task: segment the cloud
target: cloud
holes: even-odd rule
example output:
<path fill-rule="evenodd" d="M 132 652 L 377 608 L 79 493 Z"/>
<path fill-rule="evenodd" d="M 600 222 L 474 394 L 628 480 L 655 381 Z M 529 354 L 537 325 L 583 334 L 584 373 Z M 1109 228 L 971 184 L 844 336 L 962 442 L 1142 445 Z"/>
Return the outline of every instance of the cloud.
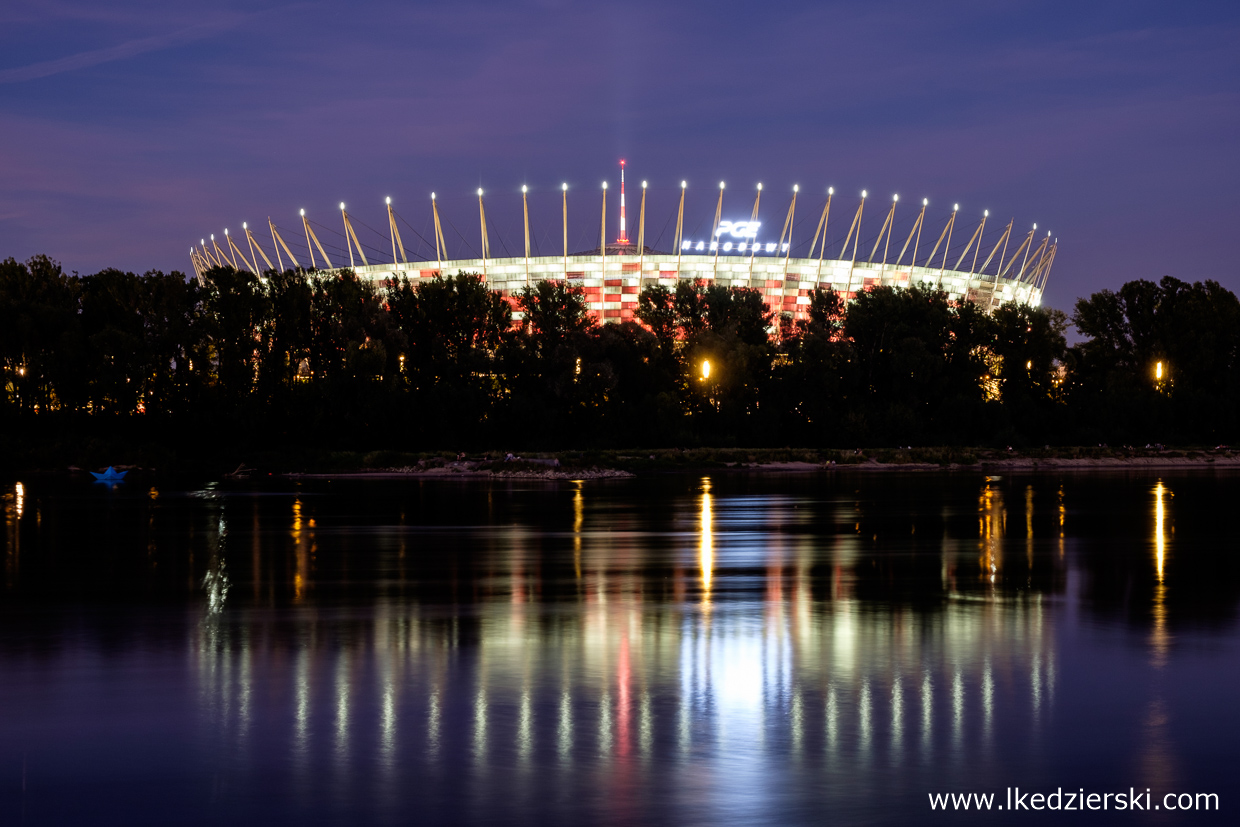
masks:
<path fill-rule="evenodd" d="M 88 51 L 53 60 L 45 61 L 0 71 L 0 84 L 18 83 L 132 57 L 144 53 L 160 50 L 206 38 L 236 27 L 250 18 L 250 15 L 231 15 L 227 18 L 188 27 L 170 33 L 132 40 L 112 47 Z"/>

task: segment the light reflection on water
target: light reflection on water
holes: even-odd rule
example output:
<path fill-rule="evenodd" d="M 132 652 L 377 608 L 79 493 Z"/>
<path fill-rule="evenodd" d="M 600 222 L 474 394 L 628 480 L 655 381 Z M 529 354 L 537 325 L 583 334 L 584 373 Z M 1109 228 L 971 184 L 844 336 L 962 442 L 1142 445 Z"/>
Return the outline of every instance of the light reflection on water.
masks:
<path fill-rule="evenodd" d="M 1233 619 L 1211 633 L 1215 653 L 1177 649 L 1176 598 L 1217 575 L 1192 579 L 1190 539 L 1171 548 L 1180 479 L 1119 487 L 1106 503 L 1116 517 L 1100 529 L 1073 501 L 1100 486 L 1056 479 L 901 482 L 895 492 L 878 483 L 747 486 L 707 477 L 668 484 L 669 496 L 580 482 L 561 488 L 495 489 L 416 490 L 375 512 L 332 492 L 311 490 L 263 497 L 207 490 L 194 497 L 143 497 L 142 571 L 161 572 L 164 596 L 190 582 L 189 614 L 159 615 L 162 637 L 151 645 L 149 613 L 133 620 L 119 649 L 77 631 L 46 652 L 14 656 L 11 625 L 0 626 L 0 665 L 13 680 L 0 689 L 0 704 L 31 711 L 0 734 L 54 768 L 46 789 L 78 790 L 66 755 L 93 755 L 89 740 L 68 751 L 39 732 L 99 727 L 134 742 L 132 779 L 173 775 L 156 798 L 191 822 L 205 788 L 214 813 L 244 822 L 297 817 L 312 823 L 474 822 L 819 823 L 826 812 L 846 822 L 903 823 L 920 818 L 925 793 L 1059 783 L 1158 786 L 1196 783 L 1239 768 L 1234 758 L 1201 768 L 1184 742 L 1185 722 L 1209 713 L 1213 748 L 1240 733 L 1238 714 L 1210 700 L 1240 689 L 1234 674 L 1218 668 L 1237 647 Z M 5 498 L 8 593 L 41 576 L 33 549 L 51 549 L 44 534 L 22 534 L 33 494 L 11 488 Z M 1124 611 L 1148 614 L 1132 634 L 1081 620 L 1081 611 L 1106 612 L 1114 582 L 1124 587 Z M 1118 526 L 1145 525 L 1128 540 L 1139 554 L 1106 551 Z M 138 783 L 108 794 L 140 808 Z M 35 700 L 47 684 L 75 704 Z M 1205 688 L 1185 676 L 1206 672 L 1214 682 Z"/>

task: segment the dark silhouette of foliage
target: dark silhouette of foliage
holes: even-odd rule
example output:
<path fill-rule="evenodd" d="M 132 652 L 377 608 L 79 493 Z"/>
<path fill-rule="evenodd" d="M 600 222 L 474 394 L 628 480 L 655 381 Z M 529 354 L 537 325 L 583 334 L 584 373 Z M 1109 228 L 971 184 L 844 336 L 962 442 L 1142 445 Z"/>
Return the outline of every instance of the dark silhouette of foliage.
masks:
<path fill-rule="evenodd" d="M 636 320 L 600 326 L 571 282 L 539 282 L 510 298 L 492 291 L 477 274 L 372 283 L 347 270 L 331 274 L 290 270 L 256 275 L 221 266 L 190 280 L 180 273 L 104 271 L 78 278 L 44 256 L 26 262 L 0 261 L 0 422 L 8 439 L 70 437 L 103 446 L 146 439 L 202 453 L 222 444 L 252 450 L 281 445 L 314 445 L 325 449 L 519 447 L 800 445 L 1025 444 L 1076 442 L 1231 441 L 1240 425 L 1240 301 L 1214 282 L 1135 281 L 1078 301 L 1072 320 L 1083 341 L 1067 347 L 1068 317 L 1058 311 L 1008 303 L 989 314 L 934 290 L 873 287 L 847 302 L 831 291 L 814 290 L 801 322 L 776 317 L 758 290 L 687 282 L 646 285 L 637 298 Z"/>

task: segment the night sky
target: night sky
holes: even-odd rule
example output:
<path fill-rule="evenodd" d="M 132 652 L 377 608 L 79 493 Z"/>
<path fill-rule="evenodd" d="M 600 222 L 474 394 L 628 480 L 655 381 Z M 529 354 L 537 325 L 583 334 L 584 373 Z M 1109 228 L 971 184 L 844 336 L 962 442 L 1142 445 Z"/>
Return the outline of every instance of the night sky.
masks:
<path fill-rule="evenodd" d="M 629 161 L 630 225 L 636 224 L 636 182 L 650 180 L 647 239 L 668 250 L 679 181 L 687 179 L 686 236 L 708 236 L 718 181 L 728 181 L 723 217 L 749 217 L 756 182 L 765 183 L 761 218 L 777 237 L 793 183 L 801 185 L 795 243 L 807 246 L 829 184 L 837 190 L 830 237 L 842 240 L 861 189 L 871 192 L 862 241 L 876 237 L 892 192 L 901 194 L 895 237 L 907 232 L 922 197 L 929 197 L 928 230 L 936 237 L 955 201 L 962 205 L 952 250 L 962 249 L 984 208 L 991 210 L 988 241 L 1014 216 L 1018 238 L 1035 222 L 1061 240 L 1045 303 L 1068 310 L 1076 297 L 1135 278 L 1215 279 L 1240 291 L 1240 158 L 1240 4 L 1167 2 L 959 3 L 572 3 L 321 3 L 8 0 L 0 11 L 0 257 L 47 253 L 70 269 L 189 270 L 188 246 L 245 220 L 265 230 L 267 217 L 299 236 L 298 208 L 326 227 L 320 238 L 339 244 L 339 201 L 347 202 L 364 243 L 388 253 L 383 197 L 391 195 L 410 251 L 429 237 L 429 192 L 438 192 L 451 251 L 464 256 L 479 237 L 475 188 L 485 187 L 493 256 L 520 250 L 520 185 L 529 184 L 535 243 L 545 255 L 560 251 L 559 187 L 570 184 L 570 247 L 597 246 L 600 183 L 618 181 L 617 158 Z"/>

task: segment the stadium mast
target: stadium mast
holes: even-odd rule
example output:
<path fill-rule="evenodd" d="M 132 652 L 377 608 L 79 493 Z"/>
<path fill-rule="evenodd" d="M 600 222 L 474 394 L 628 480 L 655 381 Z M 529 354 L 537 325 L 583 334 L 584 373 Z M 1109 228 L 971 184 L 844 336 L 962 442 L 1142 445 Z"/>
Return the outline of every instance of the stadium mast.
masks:
<path fill-rule="evenodd" d="M 621 186 L 620 195 L 620 213 L 619 236 L 615 242 L 620 245 L 629 245 L 630 242 L 627 236 L 626 225 L 625 196 L 625 160 L 620 158 L 620 182 Z"/>

